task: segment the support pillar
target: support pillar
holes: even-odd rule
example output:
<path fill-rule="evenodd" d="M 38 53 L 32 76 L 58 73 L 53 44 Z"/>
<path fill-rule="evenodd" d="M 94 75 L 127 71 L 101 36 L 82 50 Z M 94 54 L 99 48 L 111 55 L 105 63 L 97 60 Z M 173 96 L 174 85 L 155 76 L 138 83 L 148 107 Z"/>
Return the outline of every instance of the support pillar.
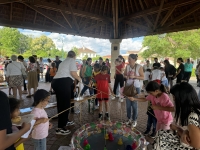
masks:
<path fill-rule="evenodd" d="M 120 54 L 120 44 L 122 40 L 123 39 L 111 39 L 109 40 L 111 44 L 111 79 L 113 79 L 115 74 L 115 60 Z"/>

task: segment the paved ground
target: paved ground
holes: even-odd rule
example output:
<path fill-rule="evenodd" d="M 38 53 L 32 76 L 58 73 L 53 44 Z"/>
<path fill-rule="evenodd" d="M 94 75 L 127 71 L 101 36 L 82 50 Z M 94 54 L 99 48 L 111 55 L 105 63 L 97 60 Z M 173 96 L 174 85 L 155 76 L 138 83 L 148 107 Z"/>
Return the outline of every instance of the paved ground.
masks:
<path fill-rule="evenodd" d="M 77 115 L 75 114 L 70 114 L 70 119 L 75 121 L 76 125 L 71 128 L 70 127 L 71 133 L 71 134 L 67 136 L 59 136 L 55 135 L 55 129 L 57 126 L 57 119 L 53 119 L 51 122 L 53 123 L 54 127 L 49 131 L 49 135 L 47 138 L 47 149 L 50 150 L 57 150 L 61 146 L 69 146 L 71 137 L 75 130 L 82 126 L 84 124 L 90 122 L 96 121 L 98 117 L 98 111 L 95 111 L 94 114 L 90 113 L 88 113 L 88 103 L 86 102 L 82 104 L 82 122 L 79 121 Z M 126 116 L 126 111 L 125 106 L 126 106 L 125 102 L 122 103 L 117 100 L 112 100 L 114 101 L 110 101 L 110 106 L 112 106 L 110 111 L 111 115 L 110 114 L 111 120 L 120 121 L 124 121 L 127 119 Z M 146 125 L 147 117 L 146 113 L 147 103 L 138 103 L 139 110 L 138 113 L 138 123 L 137 127 L 136 127 L 139 131 L 144 132 Z M 33 102 L 33 98 L 25 98 L 26 95 L 24 95 L 24 99 L 22 102 L 21 106 L 22 108 L 29 107 L 31 106 Z M 33 150 L 33 147 L 31 139 L 29 139 L 24 143 L 25 147 L 25 150 Z M 39 83 L 39 85 L 38 89 L 44 89 L 49 90 L 50 83 Z M 57 113 L 56 107 L 51 109 L 47 110 L 48 116 L 52 116 Z M 195 79 L 192 79 L 190 83 L 198 90 Z M 57 101 L 56 100 L 54 94 L 51 98 L 51 102 Z M 122 110 L 122 119 L 120 116 L 120 110 Z M 8 90 L 2 90 L 7 93 L 8 93 Z M 150 145 L 147 149 L 151 149 Z"/>

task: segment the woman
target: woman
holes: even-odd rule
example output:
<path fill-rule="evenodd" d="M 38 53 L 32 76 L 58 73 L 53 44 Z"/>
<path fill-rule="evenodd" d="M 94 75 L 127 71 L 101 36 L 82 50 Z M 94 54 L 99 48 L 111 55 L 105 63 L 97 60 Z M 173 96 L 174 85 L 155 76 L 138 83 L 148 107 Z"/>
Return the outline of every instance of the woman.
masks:
<path fill-rule="evenodd" d="M 13 88 L 13 92 L 14 98 L 17 98 L 17 90 L 18 90 L 20 98 L 21 100 L 22 98 L 22 91 L 21 86 L 23 86 L 23 79 L 24 81 L 22 74 L 22 69 L 25 69 L 24 65 L 20 62 L 17 62 L 17 57 L 16 55 L 12 55 L 11 57 L 12 63 L 8 64 L 7 69 L 7 73 L 6 75 L 8 84 L 10 85 L 8 86 Z"/>
<path fill-rule="evenodd" d="M 124 81 L 123 72 L 124 74 L 125 61 L 124 59 L 120 54 L 117 59 L 115 61 L 116 66 L 115 67 L 115 71 L 114 80 L 115 78 L 114 86 L 113 90 L 114 94 L 118 96 L 121 95 L 119 100 L 122 102 L 123 102 L 123 98 L 122 93 L 124 85 Z"/>
<path fill-rule="evenodd" d="M 200 149 L 200 141 L 199 143 L 200 135 L 200 123 L 199 119 L 200 113 L 200 102 L 197 95 L 196 90 L 189 84 L 185 82 L 181 82 L 183 83 L 177 84 L 171 88 L 170 92 L 173 96 L 173 97 L 175 104 L 175 113 L 176 123 L 180 122 L 181 126 L 176 126 L 178 125 L 171 124 L 171 130 L 161 130 L 157 132 L 157 134 L 156 138 L 154 142 L 154 149 L 159 150 L 175 150 L 173 149 L 180 150 L 186 149 L 189 150 L 196 149 Z M 184 126 L 188 128 L 185 131 L 182 127 Z"/>
<path fill-rule="evenodd" d="M 91 65 L 92 61 L 91 57 L 90 59 L 89 57 L 86 62 L 86 64 L 83 69 L 82 71 L 83 83 L 85 84 L 80 94 L 80 96 L 84 96 L 83 95 L 88 88 L 89 88 L 90 95 L 93 95 L 93 89 L 88 87 L 89 85 L 90 79 L 91 81 L 92 73 L 92 69 L 93 69 Z"/>
<path fill-rule="evenodd" d="M 47 60 L 48 62 L 46 65 L 47 68 L 45 69 L 47 69 L 45 77 L 45 82 L 50 82 L 50 73 L 51 63 L 52 63 L 51 59 L 48 58 Z"/>
<path fill-rule="evenodd" d="M 30 57 L 29 58 L 29 62 L 30 62 L 27 69 L 28 73 L 28 95 L 25 97 L 30 98 L 31 98 L 36 91 L 38 86 L 38 75 L 37 71 L 38 67 L 37 63 L 34 57 L 32 56 Z M 34 89 L 34 93 L 32 95 L 31 92 L 32 87 Z"/>
<path fill-rule="evenodd" d="M 195 73 L 196 75 L 197 82 L 198 84 L 200 80 L 199 76 L 200 70 L 200 61 L 199 61 L 196 67 Z M 199 84 L 198 85 L 199 87 Z"/>
<path fill-rule="evenodd" d="M 24 57 L 20 55 L 18 57 L 18 61 L 22 63 L 24 66 L 27 71 L 27 64 L 24 60 Z M 26 83 L 24 78 L 24 84 L 23 82 L 24 86 L 24 91 L 21 93 L 26 94 L 27 94 L 27 88 Z"/>
<path fill-rule="evenodd" d="M 177 61 L 178 64 L 179 62 L 179 68 L 178 66 L 177 72 L 175 76 L 172 78 L 176 78 L 177 76 L 177 80 L 176 83 L 181 83 L 182 79 L 183 81 L 184 73 L 184 68 L 183 59 L 182 58 L 178 58 Z"/>
<path fill-rule="evenodd" d="M 71 87 L 73 83 L 73 80 L 76 79 L 81 82 L 81 78 L 77 75 L 77 68 L 75 58 L 76 60 L 76 55 L 74 51 L 69 51 L 65 60 L 60 63 L 58 70 L 52 82 L 52 87 L 56 94 L 57 101 L 57 105 L 58 113 L 59 113 L 69 108 L 70 108 L 71 92 Z M 69 111 L 67 111 L 58 116 L 58 127 L 56 130 L 56 134 L 61 135 L 66 135 L 71 133 L 70 131 L 65 129 L 65 126 L 69 126 L 74 124 L 74 122 L 73 121 L 69 121 L 68 117 Z"/>
<path fill-rule="evenodd" d="M 134 88 L 135 87 L 138 94 L 140 94 L 140 80 L 143 80 L 144 78 L 143 67 L 140 65 L 136 63 L 137 59 L 138 56 L 135 54 L 130 54 L 128 58 L 129 65 L 127 65 L 124 72 L 124 76 L 126 79 L 126 85 L 129 85 L 134 84 Z M 126 105 L 128 121 L 125 123 L 128 125 L 132 125 L 132 127 L 136 127 L 137 123 L 138 109 L 137 101 L 132 101 L 128 99 L 126 99 Z M 131 109 L 132 111 L 132 120 L 131 117 Z"/>

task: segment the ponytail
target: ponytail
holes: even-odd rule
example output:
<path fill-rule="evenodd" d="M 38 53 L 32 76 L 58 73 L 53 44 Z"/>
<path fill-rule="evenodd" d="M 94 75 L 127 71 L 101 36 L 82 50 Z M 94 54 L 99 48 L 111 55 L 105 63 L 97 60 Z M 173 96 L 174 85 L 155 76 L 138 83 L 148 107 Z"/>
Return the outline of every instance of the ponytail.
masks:
<path fill-rule="evenodd" d="M 152 92 L 153 91 L 159 90 L 164 93 L 167 93 L 165 86 L 162 84 L 160 84 L 154 81 L 150 81 L 147 85 L 146 87 L 146 91 L 148 92 Z"/>

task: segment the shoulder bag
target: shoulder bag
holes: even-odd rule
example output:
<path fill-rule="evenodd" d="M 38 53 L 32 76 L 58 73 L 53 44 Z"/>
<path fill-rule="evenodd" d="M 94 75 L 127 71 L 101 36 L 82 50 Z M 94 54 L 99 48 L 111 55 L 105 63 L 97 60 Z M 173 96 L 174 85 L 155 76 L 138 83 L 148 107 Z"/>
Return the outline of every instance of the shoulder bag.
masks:
<path fill-rule="evenodd" d="M 129 97 L 133 97 L 138 94 L 134 85 L 134 81 L 133 84 L 129 85 L 127 85 L 127 82 L 126 82 L 123 93 L 125 97 L 126 96 Z M 135 74 L 136 72 L 137 64 L 135 64 Z M 129 65 L 129 67 L 130 67 L 130 66 Z"/>

